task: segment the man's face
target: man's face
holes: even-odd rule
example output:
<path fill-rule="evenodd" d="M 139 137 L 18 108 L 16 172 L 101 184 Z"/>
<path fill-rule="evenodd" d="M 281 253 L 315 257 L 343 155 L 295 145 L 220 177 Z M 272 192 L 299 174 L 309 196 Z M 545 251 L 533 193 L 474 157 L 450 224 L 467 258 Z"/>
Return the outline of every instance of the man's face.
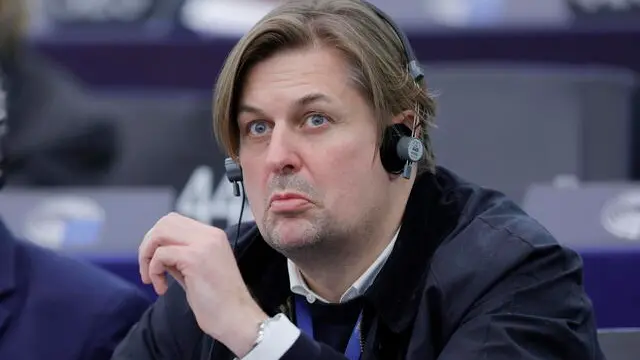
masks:
<path fill-rule="evenodd" d="M 348 65 L 338 51 L 321 47 L 279 53 L 259 63 L 249 71 L 239 100 L 238 121 L 240 132 L 240 163 L 243 169 L 244 184 L 254 217 L 265 240 L 274 248 L 284 253 L 321 246 L 341 251 L 345 242 L 354 237 L 366 235 L 379 220 L 389 197 L 389 179 L 380 162 L 376 144 L 376 121 L 371 107 L 350 82 Z"/>

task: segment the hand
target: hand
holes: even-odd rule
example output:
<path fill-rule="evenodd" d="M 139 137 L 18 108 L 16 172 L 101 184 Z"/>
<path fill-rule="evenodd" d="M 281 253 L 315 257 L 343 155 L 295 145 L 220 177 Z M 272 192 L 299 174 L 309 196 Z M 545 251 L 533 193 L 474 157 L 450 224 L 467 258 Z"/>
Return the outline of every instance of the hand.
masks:
<path fill-rule="evenodd" d="M 201 329 L 206 333 L 224 344 L 239 357 L 243 357 L 250 349 L 257 336 L 258 324 L 268 317 L 250 295 L 237 266 L 235 257 L 225 232 L 217 228 L 209 226 L 175 213 L 171 213 L 160 219 L 146 235 L 139 249 L 139 264 L 142 281 L 146 284 L 151 283 L 158 294 L 163 295 L 167 289 L 166 272 L 170 273 L 180 284 L 185 291 L 187 300 Z"/>

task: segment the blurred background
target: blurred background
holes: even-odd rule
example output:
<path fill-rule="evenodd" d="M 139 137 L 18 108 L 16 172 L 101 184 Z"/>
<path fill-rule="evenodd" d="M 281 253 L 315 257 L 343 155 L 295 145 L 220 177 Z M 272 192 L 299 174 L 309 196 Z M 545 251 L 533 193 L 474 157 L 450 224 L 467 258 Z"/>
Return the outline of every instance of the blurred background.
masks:
<path fill-rule="evenodd" d="M 212 89 L 220 67 L 237 39 L 278 2 L 266 0 L 25 0 L 29 7 L 28 26 L 9 63 L 18 82 L 13 113 L 9 116 L 11 174 L 8 187 L 0 193 L 0 213 L 13 231 L 31 241 L 92 261 L 139 285 L 136 250 L 145 232 L 163 215 L 173 210 L 220 227 L 237 222 L 241 206 L 224 175 L 223 156 L 213 140 L 211 110 Z M 406 32 L 425 69 L 428 87 L 438 95 L 437 127 L 432 134 L 439 163 L 480 184 L 505 192 L 550 230 L 559 240 L 580 252 L 585 262 L 585 285 L 594 302 L 601 327 L 640 327 L 640 187 L 636 182 L 640 176 L 640 0 L 378 0 L 372 2 L 396 19 Z M 244 212 L 243 221 L 251 220 L 250 210 Z"/>

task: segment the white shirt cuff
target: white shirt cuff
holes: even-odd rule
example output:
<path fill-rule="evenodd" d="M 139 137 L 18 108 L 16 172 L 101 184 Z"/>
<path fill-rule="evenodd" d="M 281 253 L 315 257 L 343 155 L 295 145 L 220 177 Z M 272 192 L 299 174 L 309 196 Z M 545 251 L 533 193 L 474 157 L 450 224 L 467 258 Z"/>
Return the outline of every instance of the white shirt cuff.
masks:
<path fill-rule="evenodd" d="M 245 356 L 240 360 L 278 360 L 288 351 L 298 338 L 300 334 L 300 330 L 285 316 L 280 316 L 279 318 L 271 322 L 265 330 L 262 341 Z"/>

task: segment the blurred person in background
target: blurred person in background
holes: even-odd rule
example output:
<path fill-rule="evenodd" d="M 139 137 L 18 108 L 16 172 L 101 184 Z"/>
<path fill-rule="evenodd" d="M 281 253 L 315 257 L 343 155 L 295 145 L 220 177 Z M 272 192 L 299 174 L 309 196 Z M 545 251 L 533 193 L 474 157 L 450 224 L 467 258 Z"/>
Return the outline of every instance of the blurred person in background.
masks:
<path fill-rule="evenodd" d="M 605 358 L 599 348 L 594 310 L 582 284 L 582 261 L 576 252 L 560 245 L 544 228 L 501 193 L 475 185 L 436 163 L 430 139 L 435 104 L 407 40 L 385 15 L 358 0 L 285 1 L 250 29 L 233 49 L 220 72 L 214 98 L 214 126 L 220 145 L 239 166 L 229 173 L 232 181 L 241 181 L 255 221 L 223 230 L 174 213 L 164 217 L 144 235 L 139 252 L 140 277 L 161 295 L 115 351 L 113 360 L 190 359 L 229 360 L 236 356 L 243 359 L 422 359 L 457 360 L 566 359 L 599 360 Z"/>
<path fill-rule="evenodd" d="M 109 359 L 115 347 L 148 306 L 150 302 L 140 290 L 116 276 L 94 266 L 59 254 L 26 241 L 16 239 L 0 218 L 0 359 L 39 360 L 44 359 L 63 360 L 94 360 Z M 12 82 L 6 78 L 0 68 L 0 188 L 4 183 L 8 173 L 5 165 L 11 160 L 4 150 L 12 135 L 10 126 L 13 122 L 6 115 L 12 113 Z"/>
<path fill-rule="evenodd" d="M 0 63 L 12 90 L 8 95 L 10 104 L 8 119 L 12 134 L 6 145 L 11 163 L 7 164 L 13 171 L 7 185 L 35 186 L 94 185 L 102 184 L 116 157 L 116 130 L 111 122 L 112 115 L 83 89 L 75 78 L 43 57 L 25 43 L 28 18 L 26 0 L 0 0 Z"/>

